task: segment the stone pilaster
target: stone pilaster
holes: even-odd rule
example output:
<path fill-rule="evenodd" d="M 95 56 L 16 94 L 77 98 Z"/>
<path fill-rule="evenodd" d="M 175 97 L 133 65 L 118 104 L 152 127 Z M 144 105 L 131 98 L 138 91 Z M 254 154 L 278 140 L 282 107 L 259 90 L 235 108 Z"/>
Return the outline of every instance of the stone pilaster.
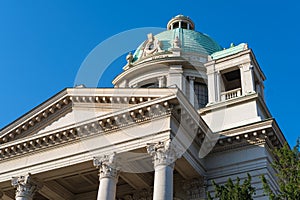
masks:
<path fill-rule="evenodd" d="M 245 95 L 252 93 L 255 91 L 255 84 L 253 70 L 254 66 L 249 63 L 240 66 L 241 80 L 242 94 Z"/>
<path fill-rule="evenodd" d="M 31 176 L 30 172 L 29 174 L 25 175 L 26 176 L 13 177 L 12 180 L 11 184 L 16 188 L 16 196 L 15 194 L 16 200 L 32 200 L 34 195 L 38 190 L 42 188 L 42 184 Z"/>
<path fill-rule="evenodd" d="M 165 76 L 162 76 L 158 78 L 158 82 L 159 88 L 163 88 L 166 87 L 165 78 L 166 80 Z"/>
<path fill-rule="evenodd" d="M 101 157 L 95 157 L 93 162 L 95 167 L 99 168 L 99 177 L 100 183 L 98 191 L 98 195 L 97 200 L 115 200 L 116 192 L 116 186 L 118 179 L 118 174 L 116 157 L 116 153 L 114 153 L 110 155 L 105 155 Z"/>
<path fill-rule="evenodd" d="M 171 140 L 166 140 L 168 141 L 159 142 L 154 144 L 150 144 L 147 146 L 147 150 L 149 154 L 153 157 L 153 161 L 155 172 L 154 181 L 154 185 L 153 200 L 173 200 L 173 174 L 174 164 L 176 160 L 179 156 L 178 155 L 178 149 L 176 149 L 173 144 L 172 146 Z"/>

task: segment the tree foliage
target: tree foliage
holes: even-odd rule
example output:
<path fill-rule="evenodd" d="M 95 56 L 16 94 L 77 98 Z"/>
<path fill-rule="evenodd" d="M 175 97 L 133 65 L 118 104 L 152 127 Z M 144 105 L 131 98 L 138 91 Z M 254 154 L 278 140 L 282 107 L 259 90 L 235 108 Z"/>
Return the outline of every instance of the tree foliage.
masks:
<path fill-rule="evenodd" d="M 272 165 L 277 171 L 276 177 L 277 175 L 280 190 L 275 193 L 271 190 L 270 186 L 267 182 L 266 178 L 263 176 L 261 177 L 265 193 L 269 195 L 270 200 L 300 200 L 300 151 L 299 153 L 300 143 L 298 138 L 296 146 L 291 150 L 287 143 L 281 148 L 274 150 L 275 160 Z"/>
<path fill-rule="evenodd" d="M 253 200 L 252 196 L 255 192 L 255 188 L 251 186 L 251 177 L 248 173 L 248 178 L 244 181 L 242 185 L 240 185 L 240 180 L 241 179 L 237 178 L 235 185 L 230 177 L 227 182 L 227 183 L 223 185 L 220 185 L 216 184 L 213 180 L 213 185 L 215 190 L 215 194 L 214 199 L 223 200 Z M 213 200 L 210 193 L 208 193 L 208 200 Z"/>

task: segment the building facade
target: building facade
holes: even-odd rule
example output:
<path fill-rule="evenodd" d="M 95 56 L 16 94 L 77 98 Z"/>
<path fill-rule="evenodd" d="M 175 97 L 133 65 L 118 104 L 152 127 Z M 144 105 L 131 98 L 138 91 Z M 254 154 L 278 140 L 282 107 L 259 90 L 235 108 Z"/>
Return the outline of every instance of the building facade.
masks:
<path fill-rule="evenodd" d="M 206 34 L 195 31 L 195 25 L 190 18 L 180 15 L 170 19 L 166 30 L 156 35 L 149 33 L 144 41 L 133 54 L 129 53 L 122 73 L 113 80 L 114 88 L 94 88 L 78 87 L 65 89 L 2 129 L 0 133 L 0 197 L 4 200 L 48 200 L 146 200 L 150 199 L 159 200 L 198 200 L 206 198 L 206 193 L 213 191 L 212 180 L 222 185 L 229 178 L 246 178 L 248 173 L 253 177 L 252 184 L 256 189 L 255 199 L 268 199 L 263 193 L 259 175 L 265 175 L 274 191 L 278 189 L 274 170 L 270 165 L 273 159 L 272 149 L 279 147 L 286 141 L 283 134 L 267 108 L 264 97 L 264 83 L 265 77 L 251 49 L 244 43 L 224 49 Z"/>

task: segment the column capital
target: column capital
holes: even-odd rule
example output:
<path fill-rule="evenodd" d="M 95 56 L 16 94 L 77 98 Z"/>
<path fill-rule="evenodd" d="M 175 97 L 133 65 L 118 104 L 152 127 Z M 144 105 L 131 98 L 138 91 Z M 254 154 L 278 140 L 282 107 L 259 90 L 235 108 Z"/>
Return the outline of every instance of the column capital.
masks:
<path fill-rule="evenodd" d="M 32 177 L 30 173 L 24 176 L 14 177 L 13 176 L 11 183 L 16 189 L 16 198 L 23 197 L 28 199 L 32 199 L 35 193 L 36 192 L 43 187 L 42 183 Z"/>
<path fill-rule="evenodd" d="M 106 155 L 98 157 L 94 157 L 93 162 L 94 166 L 98 168 L 99 168 L 99 177 L 100 179 L 105 178 L 118 178 L 117 161 L 116 157 L 116 153 L 115 152 L 109 155 Z"/>
<path fill-rule="evenodd" d="M 179 150 L 174 144 L 172 144 L 170 138 L 169 140 L 156 143 L 152 143 L 147 145 L 147 151 L 153 158 L 154 167 L 161 165 L 169 165 L 173 167 L 176 160 L 180 157 Z"/>

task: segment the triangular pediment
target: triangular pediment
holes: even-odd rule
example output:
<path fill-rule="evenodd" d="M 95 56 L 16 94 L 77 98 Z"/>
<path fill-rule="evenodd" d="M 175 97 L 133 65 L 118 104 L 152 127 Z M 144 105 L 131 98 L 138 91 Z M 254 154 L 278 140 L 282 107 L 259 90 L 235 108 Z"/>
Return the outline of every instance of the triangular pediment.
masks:
<path fill-rule="evenodd" d="M 137 104 L 152 100 L 161 97 L 168 96 L 174 94 L 173 89 L 153 89 L 155 88 L 148 89 L 144 88 L 134 89 L 128 88 L 124 89 L 106 88 L 67 88 L 52 97 L 15 121 L 2 129 L 0 132 L 0 144 L 15 141 L 29 136 L 43 134 L 66 127 L 76 125 L 88 120 L 102 116 L 119 110 L 128 108 Z"/>

